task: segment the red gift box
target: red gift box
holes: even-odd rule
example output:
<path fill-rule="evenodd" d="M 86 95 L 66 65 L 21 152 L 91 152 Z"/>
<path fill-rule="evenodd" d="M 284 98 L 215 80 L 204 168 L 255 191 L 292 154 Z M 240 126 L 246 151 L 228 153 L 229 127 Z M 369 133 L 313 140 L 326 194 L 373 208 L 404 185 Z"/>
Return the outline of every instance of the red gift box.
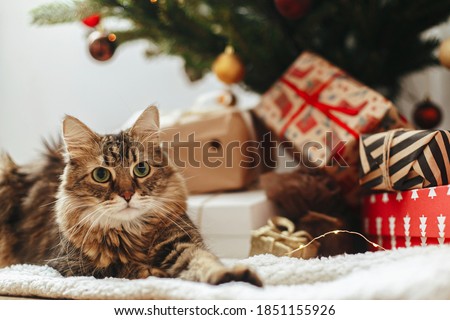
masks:
<path fill-rule="evenodd" d="M 402 118 L 393 104 L 381 95 L 352 78 L 342 70 L 320 57 L 310 52 L 303 52 L 281 77 L 263 96 L 260 104 L 253 111 L 276 136 L 279 140 L 292 142 L 295 150 L 292 155 L 306 166 L 323 168 L 339 183 L 349 203 L 354 205 L 359 204 L 358 164 L 359 160 L 358 146 L 359 134 L 374 133 L 396 128 L 409 127 L 406 121 Z"/>
<path fill-rule="evenodd" d="M 450 231 L 445 223 L 450 214 L 450 185 L 442 186 L 411 190 L 393 193 L 391 192 L 372 194 L 364 197 L 363 202 L 364 227 L 369 239 L 377 243 L 384 248 L 389 249 L 412 246 L 450 243 Z"/>

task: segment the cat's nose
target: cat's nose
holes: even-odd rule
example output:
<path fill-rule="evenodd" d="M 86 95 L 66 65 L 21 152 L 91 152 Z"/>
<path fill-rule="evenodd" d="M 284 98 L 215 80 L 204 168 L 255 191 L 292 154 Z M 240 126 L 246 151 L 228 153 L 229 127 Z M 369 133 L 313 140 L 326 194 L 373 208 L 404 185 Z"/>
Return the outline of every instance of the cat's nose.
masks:
<path fill-rule="evenodd" d="M 126 200 L 128 202 L 129 202 L 134 194 L 134 191 L 125 191 L 121 193 L 120 196 Z"/>

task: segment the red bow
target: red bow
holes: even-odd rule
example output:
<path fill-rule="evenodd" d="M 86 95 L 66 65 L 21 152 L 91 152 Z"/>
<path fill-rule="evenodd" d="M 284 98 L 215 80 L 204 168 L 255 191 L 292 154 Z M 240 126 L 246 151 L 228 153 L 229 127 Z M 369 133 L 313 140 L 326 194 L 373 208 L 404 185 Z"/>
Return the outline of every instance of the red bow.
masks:
<path fill-rule="evenodd" d="M 296 93 L 300 97 L 304 100 L 304 102 L 297 111 L 293 114 L 280 131 L 280 136 L 284 136 L 287 129 L 297 117 L 307 106 L 311 106 L 322 112 L 325 116 L 345 130 L 357 139 L 359 138 L 359 133 L 354 130 L 344 122 L 333 114 L 333 112 L 354 116 L 356 115 L 366 106 L 367 102 L 362 103 L 361 105 L 355 108 L 346 106 L 333 106 L 320 102 L 319 99 L 321 92 L 329 86 L 337 77 L 342 75 L 342 73 L 336 73 L 320 86 L 317 89 L 314 93 L 310 94 L 297 88 L 292 82 L 285 78 L 281 78 L 280 81 Z"/>

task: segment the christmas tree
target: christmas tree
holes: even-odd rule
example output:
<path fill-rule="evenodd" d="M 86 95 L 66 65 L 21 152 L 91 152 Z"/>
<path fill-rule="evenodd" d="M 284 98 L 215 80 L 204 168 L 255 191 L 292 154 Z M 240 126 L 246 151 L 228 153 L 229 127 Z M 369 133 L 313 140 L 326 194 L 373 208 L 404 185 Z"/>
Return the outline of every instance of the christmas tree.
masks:
<path fill-rule="evenodd" d="M 49 4 L 37 8 L 32 12 L 34 24 L 56 24 L 82 20 L 93 15 L 99 15 L 102 20 L 122 18 L 130 22 L 129 28 L 120 30 L 108 29 L 114 35 L 115 45 L 138 39 L 148 39 L 150 43 L 148 52 L 150 56 L 162 53 L 180 56 L 184 59 L 186 72 L 192 80 L 198 79 L 211 69 L 212 63 L 227 45 L 231 45 L 244 64 L 246 70 L 243 84 L 257 92 L 265 92 L 303 50 L 312 50 L 348 72 L 353 76 L 368 85 L 384 91 L 391 98 L 399 91 L 399 79 L 406 74 L 436 63 L 433 52 L 439 43 L 438 39 L 422 39 L 423 32 L 447 19 L 450 11 L 450 0 L 234 0 L 223 1 L 215 0 L 72 0 Z"/>

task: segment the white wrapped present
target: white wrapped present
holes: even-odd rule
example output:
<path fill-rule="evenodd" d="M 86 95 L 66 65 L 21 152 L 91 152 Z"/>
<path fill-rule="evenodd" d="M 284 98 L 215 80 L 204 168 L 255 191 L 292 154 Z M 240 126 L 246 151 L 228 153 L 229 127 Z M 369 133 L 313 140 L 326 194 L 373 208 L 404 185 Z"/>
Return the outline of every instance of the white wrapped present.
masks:
<path fill-rule="evenodd" d="M 228 193 L 194 195 L 188 197 L 188 213 L 193 222 L 197 225 L 207 245 L 215 254 L 221 258 L 245 258 L 249 256 L 252 230 L 258 229 L 266 224 L 268 219 L 277 214 L 277 209 L 273 203 L 267 198 L 263 190 L 248 191 Z"/>

